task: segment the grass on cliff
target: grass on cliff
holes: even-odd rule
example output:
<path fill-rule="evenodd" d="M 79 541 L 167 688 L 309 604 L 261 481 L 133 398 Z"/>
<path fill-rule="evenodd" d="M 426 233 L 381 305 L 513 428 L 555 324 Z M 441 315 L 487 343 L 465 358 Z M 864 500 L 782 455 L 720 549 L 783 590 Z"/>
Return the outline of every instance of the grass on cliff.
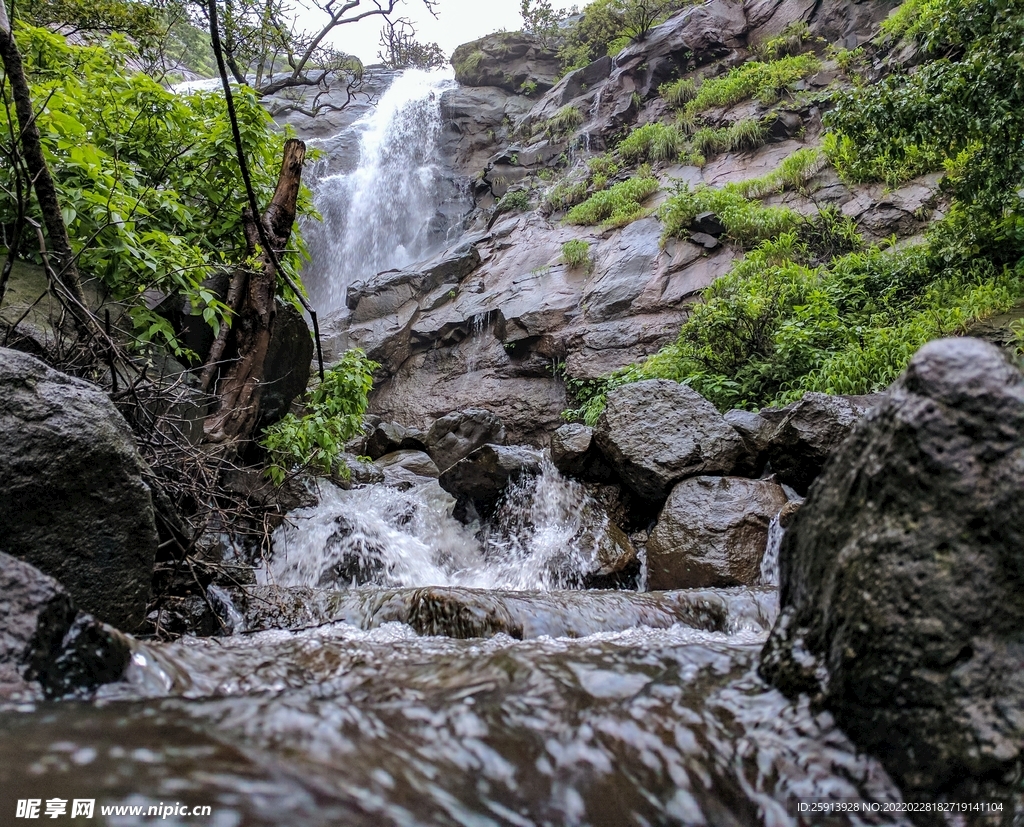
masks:
<path fill-rule="evenodd" d="M 693 211 L 703 206 L 721 211 L 730 233 L 760 243 L 704 293 L 674 342 L 648 359 L 591 383 L 567 382 L 578 406 L 567 415 L 595 422 L 610 388 L 655 376 L 688 383 L 722 409 L 790 403 L 808 391 L 860 394 L 885 388 L 902 372 L 914 351 L 933 338 L 967 333 L 976 321 L 1024 304 L 1024 62 L 1007 58 L 1019 54 L 1024 38 L 1024 7 L 973 0 L 909 0 L 884 28 L 893 46 L 900 36 L 916 39 L 925 59 L 911 72 L 895 72 L 874 84 L 857 86 L 837 96 L 826 120 L 825 152 L 847 182 L 881 181 L 893 186 L 930 169 L 943 171 L 943 189 L 951 200 L 945 217 L 930 227 L 923 242 L 912 246 L 863 245 L 851 224 L 833 208 L 810 220 L 773 215 L 747 197 L 804 185 L 824 161 L 813 149 L 796 154 L 768 177 L 718 190 L 678 191 L 662 210 L 668 234 L 682 234 Z M 763 69 L 737 68 L 717 87 L 702 86 L 688 107 L 733 100 L 753 88 L 744 78 Z"/>
<path fill-rule="evenodd" d="M 704 80 L 691 100 L 686 104 L 684 112 L 689 115 L 695 115 L 715 107 L 727 107 L 751 98 L 765 104 L 775 103 L 791 89 L 792 85 L 801 79 L 817 72 L 821 67 L 820 61 L 812 54 L 799 54 L 767 62 L 751 61 L 734 68 L 724 75 Z"/>
<path fill-rule="evenodd" d="M 565 217 L 566 223 L 585 226 L 600 225 L 607 227 L 621 227 L 651 213 L 642 204 L 659 189 L 659 183 L 649 170 L 641 167 L 636 177 L 618 183 L 606 190 L 594 193 L 587 200 L 571 209 Z"/>

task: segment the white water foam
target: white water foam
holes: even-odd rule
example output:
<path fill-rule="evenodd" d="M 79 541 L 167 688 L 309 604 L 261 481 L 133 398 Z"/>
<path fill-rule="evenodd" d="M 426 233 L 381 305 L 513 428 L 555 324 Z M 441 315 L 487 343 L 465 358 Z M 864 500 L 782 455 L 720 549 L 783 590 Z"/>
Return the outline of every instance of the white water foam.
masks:
<path fill-rule="evenodd" d="M 378 485 L 347 492 L 327 484 L 319 506 L 292 512 L 289 522 L 274 532 L 274 560 L 260 574 L 263 583 L 291 586 L 338 588 L 367 584 L 396 587 L 451 586 L 524 591 L 581 588 L 587 574 L 596 570 L 607 519 L 579 483 L 562 478 L 547 462 L 540 477 L 523 479 L 509 487 L 491 526 L 465 527 L 451 516 L 455 502 L 434 483 L 404 492 Z"/>

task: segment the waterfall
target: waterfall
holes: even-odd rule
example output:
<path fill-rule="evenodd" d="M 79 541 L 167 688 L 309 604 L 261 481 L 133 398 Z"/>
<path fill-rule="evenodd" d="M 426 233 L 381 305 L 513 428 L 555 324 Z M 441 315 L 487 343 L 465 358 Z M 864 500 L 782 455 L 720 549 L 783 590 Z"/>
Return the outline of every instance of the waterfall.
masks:
<path fill-rule="evenodd" d="M 450 222 L 442 211 L 445 204 L 459 199 L 460 194 L 452 176 L 441 167 L 439 147 L 442 130 L 441 95 L 455 84 L 448 71 L 408 70 L 397 75 L 376 106 L 349 128 L 358 134 L 359 163 L 350 172 L 332 173 L 334 159 L 325 156 L 312 168 L 309 181 L 322 222 L 306 221 L 302 227 L 311 258 L 302 275 L 316 305 L 323 313 L 343 308 L 350 283 L 386 270 L 401 268 L 429 256 L 443 246 Z"/>
<path fill-rule="evenodd" d="M 761 564 L 759 581 L 761 585 L 778 587 L 779 582 L 779 553 L 783 536 L 786 530 L 781 524 L 781 513 L 773 517 L 770 523 L 766 548 Z"/>
<path fill-rule="evenodd" d="M 516 590 L 546 590 L 582 587 L 585 576 L 596 569 L 600 546 L 607 523 L 581 484 L 561 477 L 548 461 L 539 476 L 524 478 L 509 487 L 491 525 L 481 528 L 464 526 L 451 516 L 455 501 L 434 484 L 404 492 L 378 485 L 347 491 L 324 484 L 320 505 L 290 513 L 288 522 L 274 532 L 274 558 L 267 571 L 261 571 L 262 582 L 288 586 L 335 588 L 369 584 L 392 587 L 447 586 Z"/>

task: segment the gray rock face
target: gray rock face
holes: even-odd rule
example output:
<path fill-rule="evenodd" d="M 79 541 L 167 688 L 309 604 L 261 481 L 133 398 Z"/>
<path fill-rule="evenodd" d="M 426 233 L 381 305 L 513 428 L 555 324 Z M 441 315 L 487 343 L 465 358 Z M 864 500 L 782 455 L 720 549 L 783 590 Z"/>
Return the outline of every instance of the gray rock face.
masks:
<path fill-rule="evenodd" d="M 356 487 L 381 483 L 385 482 L 385 474 L 378 464 L 361 461 L 358 456 L 348 453 L 343 453 L 338 456 L 331 475 L 332 482 L 346 491 Z"/>
<path fill-rule="evenodd" d="M 550 450 L 552 462 L 563 475 L 595 483 L 608 482 L 614 478 L 614 473 L 605 460 L 597 446 L 592 428 L 576 423 L 560 426 L 551 437 Z"/>
<path fill-rule="evenodd" d="M 422 431 L 407 428 L 398 423 L 380 421 L 374 425 L 366 437 L 363 446 L 363 454 L 376 460 L 388 453 L 400 450 L 409 450 L 422 451 L 426 449 L 426 436 Z"/>
<path fill-rule="evenodd" d="M 458 82 L 470 87 L 493 86 L 517 93 L 531 89 L 535 92 L 545 92 L 553 86 L 555 78 L 561 69 L 560 61 L 554 51 L 543 48 L 537 38 L 525 32 L 498 32 L 458 47 L 451 56 Z"/>
<path fill-rule="evenodd" d="M 488 410 L 477 408 L 470 408 L 465 410 L 452 412 L 436 420 L 431 426 L 426 436 L 426 449 L 440 470 L 445 470 L 485 444 L 502 445 L 506 440 L 506 429 L 500 418 Z"/>
<path fill-rule="evenodd" d="M 777 478 L 803 494 L 818 475 L 830 456 L 849 435 L 863 413 L 863 409 L 846 398 L 818 393 L 808 393 L 798 402 L 773 415 L 781 416 L 768 435 L 767 458 Z"/>
<path fill-rule="evenodd" d="M 474 516 L 469 506 L 480 516 L 489 516 L 503 493 L 510 483 L 525 475 L 538 475 L 541 471 L 542 453 L 524 446 L 484 445 L 447 469 L 440 475 L 439 482 L 443 489 L 456 497 L 458 504 L 456 515 L 467 518 Z"/>
<path fill-rule="evenodd" d="M 724 414 L 725 421 L 737 431 L 742 439 L 746 448 L 746 460 L 741 464 L 744 475 L 749 476 L 756 476 L 760 474 L 766 464 L 772 425 L 769 420 L 755 413 L 742 410 L 730 410 Z"/>
<path fill-rule="evenodd" d="M 787 694 L 807 692 L 831 713 L 859 747 L 876 754 L 904 788 L 940 793 L 998 780 L 1024 759 L 1024 434 L 1024 377 L 992 346 L 970 338 L 934 341 L 920 350 L 881 406 L 870 412 L 819 477 L 785 537 L 780 553 L 781 617 L 762 655 L 762 674 Z"/>
<path fill-rule="evenodd" d="M 48 368 L 43 362 L 18 352 L 0 348 L 0 535 L 8 552 L 63 582 L 79 606 L 99 619 L 130 631 L 143 622 L 157 543 L 151 492 L 143 480 L 143 465 L 125 421 L 101 389 Z"/>
<path fill-rule="evenodd" d="M 612 467 L 627 484 L 642 497 L 654 500 L 664 499 L 674 483 L 691 476 L 730 473 L 745 450 L 740 436 L 723 418 L 714 406 L 689 387 L 666 380 L 646 380 L 616 389 L 608 395 L 607 405 L 596 426 L 595 437 L 598 445 Z"/>
<path fill-rule="evenodd" d="M 61 584 L 27 563 L 0 552 L 0 615 L 4 618 L 0 631 L 0 699 L 36 699 L 40 689 L 51 698 L 81 692 L 121 679 L 130 658 L 129 644 L 126 638 L 115 630 L 87 615 L 79 614 L 70 596 Z"/>
<path fill-rule="evenodd" d="M 425 452 L 413 450 L 400 450 L 388 454 L 378 459 L 374 464 L 382 470 L 385 484 L 403 490 L 438 478 L 439 471 L 436 465 Z"/>
<path fill-rule="evenodd" d="M 766 547 L 770 522 L 785 506 L 787 499 L 781 486 L 773 482 L 727 477 L 696 477 L 679 483 L 673 488 L 647 545 L 650 588 L 658 590 L 746 585 L 751 586 L 758 583 L 761 562 Z"/>
<path fill-rule="evenodd" d="M 56 580 L 43 574 L 27 563 L 0 552 L 0 615 L 4 618 L 0 629 L 0 698 L 10 697 L 14 694 L 30 692 L 25 680 L 33 680 L 43 671 L 55 652 L 59 651 L 61 640 L 72 622 L 75 612 L 70 596 Z"/>

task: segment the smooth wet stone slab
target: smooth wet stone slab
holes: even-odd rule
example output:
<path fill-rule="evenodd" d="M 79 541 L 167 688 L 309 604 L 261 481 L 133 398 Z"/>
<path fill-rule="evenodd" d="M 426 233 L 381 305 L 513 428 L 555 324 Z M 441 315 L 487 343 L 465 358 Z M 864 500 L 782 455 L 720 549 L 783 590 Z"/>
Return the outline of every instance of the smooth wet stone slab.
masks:
<path fill-rule="evenodd" d="M 302 628 L 341 620 L 361 629 L 373 629 L 390 622 L 405 623 L 421 634 L 467 639 L 506 634 L 519 640 L 546 636 L 571 638 L 638 628 L 668 628 L 678 624 L 709 632 L 733 633 L 743 629 L 768 632 L 775 620 L 775 591 L 763 589 L 694 589 L 670 592 L 584 591 L 516 592 L 443 587 L 396 589 L 358 589 L 331 592 L 297 588 L 261 587 L 247 590 L 241 602 L 249 630 Z"/>

